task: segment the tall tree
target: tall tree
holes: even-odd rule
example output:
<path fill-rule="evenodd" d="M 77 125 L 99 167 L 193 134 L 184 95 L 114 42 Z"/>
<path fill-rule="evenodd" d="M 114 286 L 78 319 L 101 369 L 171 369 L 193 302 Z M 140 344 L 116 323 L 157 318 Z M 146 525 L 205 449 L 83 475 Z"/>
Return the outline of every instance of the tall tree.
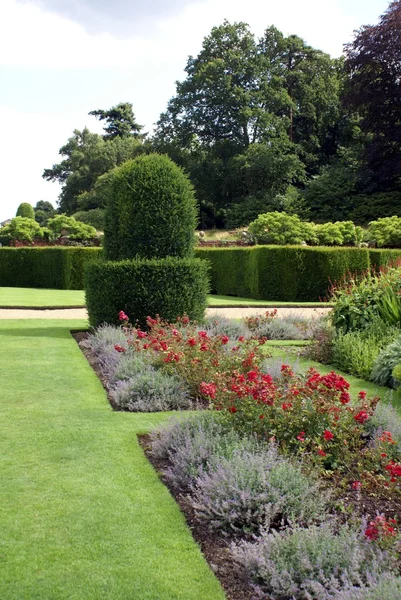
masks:
<path fill-rule="evenodd" d="M 89 192 L 94 186 L 97 178 L 116 166 L 145 151 L 145 147 L 137 137 L 117 137 L 106 141 L 102 136 L 92 133 L 85 127 L 82 131 L 75 130 L 73 135 L 59 151 L 63 159 L 60 163 L 56 164 L 50 169 L 45 169 L 43 175 L 46 180 L 59 182 L 62 186 L 58 201 L 60 211 L 70 215 L 78 210 L 78 197 L 85 192 Z"/>
<path fill-rule="evenodd" d="M 143 127 L 137 123 L 133 112 L 133 107 L 131 103 L 120 103 L 108 110 L 94 110 L 88 113 L 94 116 L 101 121 L 105 121 L 106 125 L 104 128 L 105 133 L 102 137 L 106 140 L 110 140 L 118 137 L 122 138 L 132 136 L 137 138 L 144 137 L 141 133 Z"/>
<path fill-rule="evenodd" d="M 365 147 L 365 165 L 367 169 L 366 175 L 370 176 L 373 191 L 401 189 L 401 0 L 393 0 L 377 25 L 362 26 L 356 33 L 354 41 L 345 46 L 346 59 L 345 64 L 349 77 L 344 99 L 346 106 L 358 112 L 362 118 L 360 125 L 365 134 L 369 136 Z"/>
<path fill-rule="evenodd" d="M 188 59 L 185 80 L 177 83 L 177 90 L 158 122 L 153 142 L 156 149 L 167 153 L 189 171 L 207 224 L 220 224 L 225 212 L 233 203 L 245 201 L 248 196 L 284 193 L 288 184 L 303 182 L 305 168 L 313 174 L 337 149 L 336 124 L 338 119 L 340 66 L 325 54 L 308 46 L 297 36 L 284 37 L 275 27 L 268 28 L 258 44 L 246 23 L 230 23 L 225 21 L 221 26 L 215 27 L 205 39 L 199 55 Z"/>

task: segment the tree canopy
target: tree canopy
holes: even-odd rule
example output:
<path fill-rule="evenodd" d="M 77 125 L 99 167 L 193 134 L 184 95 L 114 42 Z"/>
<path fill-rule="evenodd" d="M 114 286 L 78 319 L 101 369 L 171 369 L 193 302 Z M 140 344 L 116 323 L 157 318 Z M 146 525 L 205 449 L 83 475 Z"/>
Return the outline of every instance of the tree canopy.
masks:
<path fill-rule="evenodd" d="M 105 121 L 106 125 L 104 128 L 105 133 L 102 137 L 106 140 L 115 139 L 113 138 L 119 137 L 123 138 L 132 136 L 137 138 L 141 137 L 141 130 L 144 128 L 136 122 L 133 111 L 133 107 L 131 103 L 120 103 L 108 110 L 101 110 L 101 109 L 90 111 L 89 114 L 95 116 L 101 121 Z"/>

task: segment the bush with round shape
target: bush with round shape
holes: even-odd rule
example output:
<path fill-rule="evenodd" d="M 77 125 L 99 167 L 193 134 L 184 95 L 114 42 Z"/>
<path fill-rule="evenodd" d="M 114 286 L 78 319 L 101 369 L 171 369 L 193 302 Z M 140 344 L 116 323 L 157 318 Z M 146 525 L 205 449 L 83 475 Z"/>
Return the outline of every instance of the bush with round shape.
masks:
<path fill-rule="evenodd" d="M 317 237 L 318 241 L 318 245 L 326 246 L 327 245 L 342 246 L 344 243 L 344 237 L 342 233 L 341 229 L 338 223 L 327 222 L 323 224 L 318 224 L 314 226 L 314 231 Z"/>
<path fill-rule="evenodd" d="M 33 208 L 31 204 L 24 202 L 19 205 L 16 214 L 17 217 L 22 217 L 31 219 L 35 219 L 35 213 Z"/>
<path fill-rule="evenodd" d="M 62 214 L 49 219 L 47 225 L 52 234 L 52 237 L 56 238 L 64 235 L 69 237 L 70 239 L 85 240 L 95 239 L 97 236 L 97 232 L 95 228 L 89 225 L 77 221 L 72 217 Z"/>
<path fill-rule="evenodd" d="M 303 222 L 297 215 L 290 215 L 284 212 L 274 212 L 259 215 L 257 219 L 250 224 L 248 230 L 258 244 L 276 244 L 281 245 L 300 244 L 317 240 L 312 223 Z"/>
<path fill-rule="evenodd" d="M 183 258 L 192 256 L 195 238 L 194 233 L 197 221 L 197 211 L 193 188 L 188 177 L 184 173 L 171 159 L 164 155 L 150 154 L 127 162 L 114 169 L 107 191 L 109 195 L 106 209 L 104 246 L 107 259 L 118 260 L 132 258 L 164 258 L 170 256 Z"/>
<path fill-rule="evenodd" d="M 76 219 L 75 220 L 85 224 L 94 227 L 98 231 L 104 231 L 104 226 L 105 210 L 101 208 L 95 208 L 85 211 L 79 211 L 72 216 Z"/>
<path fill-rule="evenodd" d="M 132 323 L 138 322 L 146 328 L 146 317 L 159 315 L 165 321 L 173 322 L 185 313 L 193 320 L 202 320 L 206 306 L 209 287 L 207 263 L 198 259 L 182 259 L 170 257 L 163 259 L 153 259 L 113 261 L 88 265 L 86 273 L 86 302 L 91 326 L 97 326 L 103 323 L 118 324 L 118 314 L 122 310 L 128 315 Z"/>

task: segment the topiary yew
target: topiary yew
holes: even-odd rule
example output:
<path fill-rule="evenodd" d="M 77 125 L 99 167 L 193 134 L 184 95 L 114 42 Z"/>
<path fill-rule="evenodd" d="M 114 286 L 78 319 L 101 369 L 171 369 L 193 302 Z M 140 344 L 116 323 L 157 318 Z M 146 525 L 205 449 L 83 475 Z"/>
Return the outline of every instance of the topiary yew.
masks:
<path fill-rule="evenodd" d="M 105 229 L 104 246 L 107 259 L 116 260 L 135 258 L 164 258 L 170 256 L 184 258 L 192 255 L 194 243 L 194 235 L 197 219 L 197 209 L 192 185 L 183 171 L 166 156 L 151 154 L 128 161 L 113 170 L 107 192 L 108 197 L 105 221 Z"/>
<path fill-rule="evenodd" d="M 35 220 L 35 215 L 34 210 L 31 204 L 24 202 L 19 205 L 16 214 L 17 217 L 22 217 L 31 219 Z"/>

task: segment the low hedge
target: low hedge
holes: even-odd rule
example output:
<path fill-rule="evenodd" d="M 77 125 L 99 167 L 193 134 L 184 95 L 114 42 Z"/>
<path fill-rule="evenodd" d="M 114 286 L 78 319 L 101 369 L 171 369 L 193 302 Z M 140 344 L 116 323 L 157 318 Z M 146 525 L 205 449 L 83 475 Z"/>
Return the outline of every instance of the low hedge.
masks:
<path fill-rule="evenodd" d="M 170 257 L 162 259 L 144 259 L 106 262 L 89 265 L 86 272 L 86 301 L 90 324 L 96 326 L 105 323 L 117 324 L 118 314 L 122 310 L 128 315 L 132 323 L 139 322 L 143 327 L 147 316 L 154 317 L 158 315 L 167 320 L 174 320 L 185 313 L 192 319 L 199 320 L 203 318 L 209 290 L 207 262 L 196 259 L 183 259 Z"/>
<path fill-rule="evenodd" d="M 330 283 L 340 280 L 346 273 L 362 273 L 370 267 L 370 251 L 366 248 L 345 248 L 290 246 L 255 246 L 248 248 L 224 248 L 196 249 L 196 256 L 211 263 L 211 293 L 248 297 L 263 300 L 292 301 L 317 301 L 326 297 Z M 379 252 L 394 252 L 383 250 Z"/>
<path fill-rule="evenodd" d="M 84 271 L 87 264 L 101 260 L 102 248 L 85 248 L 75 247 L 71 248 L 57 247 L 14 248 L 6 247 L 0 249 L 0 286 L 7 287 L 41 288 L 56 289 L 84 289 Z"/>

